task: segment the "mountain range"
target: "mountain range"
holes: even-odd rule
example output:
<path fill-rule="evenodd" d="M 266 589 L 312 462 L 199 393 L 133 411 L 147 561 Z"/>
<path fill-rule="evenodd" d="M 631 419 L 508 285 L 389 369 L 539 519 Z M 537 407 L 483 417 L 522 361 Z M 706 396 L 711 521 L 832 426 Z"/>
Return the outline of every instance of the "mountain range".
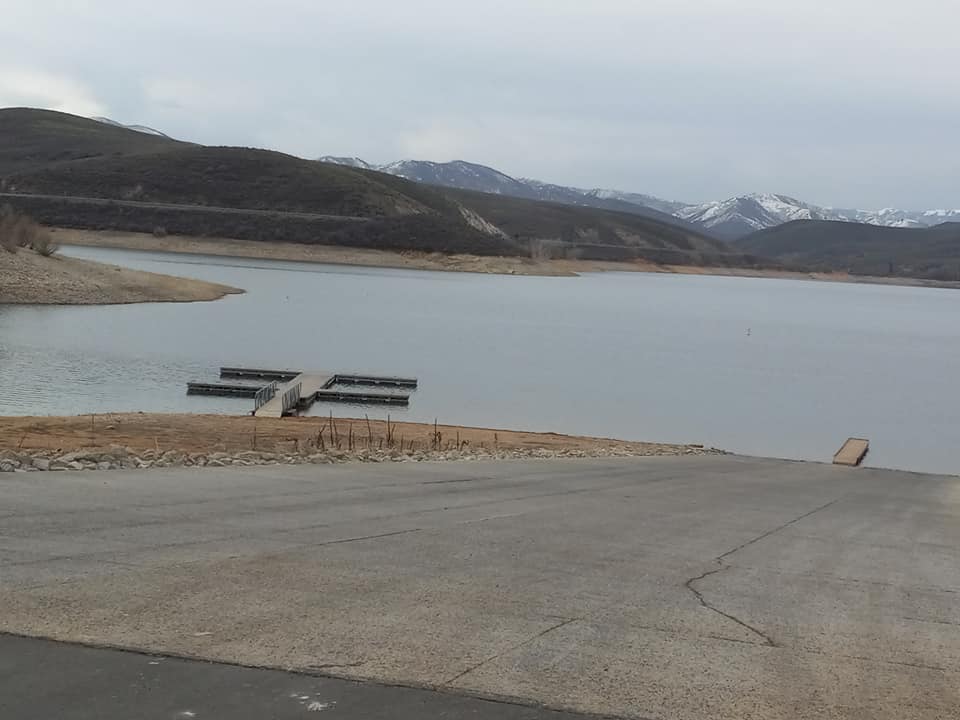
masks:
<path fill-rule="evenodd" d="M 698 204 L 666 200 L 652 195 L 602 188 L 586 189 L 548 183 L 529 178 L 516 178 L 490 167 L 460 160 L 445 162 L 403 160 L 381 165 L 372 164 L 357 157 L 323 156 L 318 161 L 360 169 L 382 172 L 420 183 L 514 197 L 632 213 L 704 232 L 723 240 L 735 240 L 757 232 L 798 220 L 833 221 L 859 223 L 885 227 L 920 229 L 948 222 L 960 222 L 960 209 L 936 209 L 915 211 L 887 208 L 875 211 L 816 206 L 783 194 L 756 193 Z M 145 125 L 127 125 L 106 117 L 93 117 L 97 122 L 163 138 L 170 138 L 165 133 Z"/>
<path fill-rule="evenodd" d="M 839 221 L 900 228 L 923 228 L 960 220 L 960 209 L 909 211 L 889 208 L 877 211 L 820 207 L 785 195 L 760 193 L 738 196 L 726 200 L 695 204 L 666 200 L 651 195 L 608 189 L 586 189 L 552 184 L 528 178 L 514 178 L 491 167 L 463 161 L 439 162 L 406 160 L 380 165 L 371 164 L 359 158 L 325 156 L 320 161 L 387 173 L 418 182 L 495 194 L 628 212 L 677 222 L 708 231 L 716 237 L 731 240 L 797 220 Z"/>
<path fill-rule="evenodd" d="M 317 162 L 274 151 L 239 147 L 207 146 L 177 141 L 157 132 L 50 111 L 25 108 L 0 108 L 0 201 L 50 226 L 254 240 L 262 242 L 293 242 L 385 250 L 524 257 L 530 259 L 642 260 L 659 264 L 753 266 L 762 261 L 745 256 L 705 232 L 653 217 L 658 211 L 639 208 L 631 213 L 593 207 L 582 207 L 411 181 L 399 175 L 365 169 L 359 162 L 334 164 Z"/>
<path fill-rule="evenodd" d="M 890 208 L 874 211 L 829 208 L 816 206 L 785 195 L 769 194 L 752 194 L 721 201 L 686 207 L 679 210 L 677 215 L 697 225 L 710 229 L 724 239 L 737 239 L 758 231 L 768 229 L 798 220 L 829 221 L 855 223 L 894 228 L 920 229 L 939 225 L 943 223 L 960 221 L 960 210 L 943 210 L 909 211 Z"/>
<path fill-rule="evenodd" d="M 960 213 L 948 211 L 866 213 L 817 207 L 783 195 L 753 195 L 697 206 L 608 189 L 587 190 L 517 178 L 475 163 L 427 163 L 408 161 L 375 168 L 354 157 L 323 163 L 273 151 L 184 143 L 156 133 L 41 109 L 0 108 L 0 200 L 50 226 L 232 238 L 257 241 L 336 245 L 383 250 L 518 256 L 534 260 L 546 258 L 633 261 L 666 265 L 827 270 L 954 280 L 960 278 L 960 221 Z M 738 238 L 728 241 L 716 237 L 722 231 Z"/>
<path fill-rule="evenodd" d="M 518 198 L 623 212 L 659 220 L 701 232 L 705 228 L 675 216 L 674 210 L 679 208 L 653 197 L 601 190 L 587 190 L 551 184 L 524 178 L 514 178 L 491 167 L 464 161 L 457 161 L 442 163 L 426 161 L 405 160 L 383 165 L 373 165 L 359 158 L 326 156 L 318 160 L 322 162 L 344 165 L 355 168 L 382 172 L 420 183 Z"/>

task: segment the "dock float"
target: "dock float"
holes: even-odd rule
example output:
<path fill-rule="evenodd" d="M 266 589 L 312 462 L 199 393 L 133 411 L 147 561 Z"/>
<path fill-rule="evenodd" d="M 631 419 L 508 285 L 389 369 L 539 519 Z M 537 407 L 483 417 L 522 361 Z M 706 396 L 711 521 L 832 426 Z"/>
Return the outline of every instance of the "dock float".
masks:
<path fill-rule="evenodd" d="M 860 438 L 849 438 L 834 456 L 833 463 L 839 465 L 854 467 L 858 467 L 863 461 L 869 450 L 869 440 Z"/>
<path fill-rule="evenodd" d="M 187 388 L 188 395 L 208 395 L 213 396 L 236 397 L 254 398 L 261 388 L 258 386 L 233 384 L 189 382 Z"/>
<path fill-rule="evenodd" d="M 341 385 L 413 389 L 418 388 L 418 380 L 414 378 L 357 374 L 233 367 L 220 367 L 220 378 L 227 380 L 248 380 L 249 384 L 231 383 L 188 383 L 187 394 L 199 395 L 254 398 L 254 416 L 278 418 L 303 412 L 316 402 L 339 402 L 357 404 L 377 404 L 407 406 L 411 398 L 408 394 L 346 391 L 336 388 Z"/>
<path fill-rule="evenodd" d="M 413 378 L 387 377 L 383 377 L 363 375 L 356 375 L 338 374 L 334 376 L 334 385 L 350 385 L 373 386 L 395 387 L 402 388 L 418 388 L 418 380 Z"/>
<path fill-rule="evenodd" d="M 289 370 L 275 370 L 227 367 L 220 367 L 220 379 L 243 379 L 288 382 L 292 380 L 297 376 L 301 374 L 301 371 Z"/>
<path fill-rule="evenodd" d="M 321 389 L 314 393 L 314 402 L 343 402 L 359 404 L 376 404 L 409 405 L 409 395 L 349 392 Z"/>

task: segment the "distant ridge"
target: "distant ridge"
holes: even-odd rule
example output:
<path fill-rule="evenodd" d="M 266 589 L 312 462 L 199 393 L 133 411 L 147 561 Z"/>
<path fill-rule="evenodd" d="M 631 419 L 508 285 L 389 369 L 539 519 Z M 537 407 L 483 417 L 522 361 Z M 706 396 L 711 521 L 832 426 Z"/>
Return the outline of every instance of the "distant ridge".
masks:
<path fill-rule="evenodd" d="M 859 274 L 884 276 L 894 275 L 953 281 L 960 281 L 960 223 L 946 223 L 927 228 L 894 228 L 838 221 L 807 221 L 799 220 L 756 232 L 735 242 L 734 246 L 745 252 L 772 258 L 789 265 L 818 269 L 846 270 Z"/>
<path fill-rule="evenodd" d="M 319 161 L 373 169 L 421 183 L 519 198 L 616 211 L 634 214 L 703 233 L 712 234 L 709 230 L 691 223 L 673 213 L 674 209 L 684 207 L 683 203 L 673 203 L 650 196 L 606 190 L 586 190 L 547 183 L 525 178 L 516 178 L 488 166 L 459 160 L 440 162 L 406 160 L 380 165 L 372 165 L 358 158 L 326 156 Z"/>
<path fill-rule="evenodd" d="M 637 212 L 565 205 L 438 186 L 371 169 L 357 158 L 339 158 L 339 164 L 307 160 L 275 151 L 190 144 L 108 122 L 53 112 L 20 108 L 0 110 L 0 192 L 8 194 L 1 201 L 13 203 L 48 224 L 72 227 L 212 236 L 274 242 L 280 241 L 428 252 L 619 260 L 639 259 L 672 264 L 751 264 L 727 245 L 670 217 L 669 222 Z M 479 173 L 478 166 L 459 162 L 452 169 L 466 175 Z"/>
<path fill-rule="evenodd" d="M 169 138 L 169 136 L 153 128 L 141 125 L 127 125 L 105 117 L 94 117 L 90 119 L 106 124 L 124 128 L 138 132 L 166 138 Z"/>
<path fill-rule="evenodd" d="M 783 194 L 757 193 L 699 204 L 670 201 L 652 195 L 611 189 L 586 189 L 555 184 L 529 178 L 515 178 L 491 167 L 461 160 L 446 162 L 407 160 L 381 165 L 372 165 L 356 157 L 344 158 L 329 156 L 320 161 L 373 169 L 429 184 L 510 196 L 635 213 L 694 228 L 726 240 L 736 239 L 757 231 L 797 220 L 834 220 L 890 227 L 923 228 L 950 221 L 960 221 L 960 210 L 941 209 L 918 211 L 907 211 L 890 208 L 873 211 L 820 207 Z"/>

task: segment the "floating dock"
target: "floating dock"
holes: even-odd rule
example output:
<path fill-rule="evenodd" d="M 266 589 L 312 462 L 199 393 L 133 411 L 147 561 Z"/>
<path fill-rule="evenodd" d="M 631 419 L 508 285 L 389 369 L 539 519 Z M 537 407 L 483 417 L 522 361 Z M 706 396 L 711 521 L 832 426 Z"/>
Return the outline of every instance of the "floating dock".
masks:
<path fill-rule="evenodd" d="M 314 394 L 315 401 L 320 402 L 342 402 L 366 404 L 382 404 L 405 405 L 409 404 L 409 395 L 350 392 L 344 392 L 335 390 L 321 389 Z"/>
<path fill-rule="evenodd" d="M 228 396 L 237 397 L 254 398 L 261 388 L 259 386 L 232 384 L 192 382 L 187 384 L 187 395 L 194 395 Z"/>
<path fill-rule="evenodd" d="M 244 368 L 220 367 L 220 379 L 241 379 L 289 382 L 302 372 L 291 370 L 273 370 Z"/>
<path fill-rule="evenodd" d="M 188 383 L 187 394 L 254 398 L 254 415 L 258 417 L 272 417 L 277 418 L 300 413 L 316 402 L 337 402 L 365 404 L 409 405 L 409 395 L 384 393 L 344 391 L 334 388 L 341 385 L 386 387 L 412 389 L 418 388 L 418 379 L 412 378 L 358 374 L 337 374 L 318 371 L 274 370 L 254 368 L 222 367 L 220 371 L 220 379 L 251 381 L 256 384 L 226 383 Z"/>
<path fill-rule="evenodd" d="M 835 455 L 833 461 L 834 464 L 856 467 L 860 465 L 867 454 L 869 450 L 869 440 L 860 438 L 849 438 Z"/>

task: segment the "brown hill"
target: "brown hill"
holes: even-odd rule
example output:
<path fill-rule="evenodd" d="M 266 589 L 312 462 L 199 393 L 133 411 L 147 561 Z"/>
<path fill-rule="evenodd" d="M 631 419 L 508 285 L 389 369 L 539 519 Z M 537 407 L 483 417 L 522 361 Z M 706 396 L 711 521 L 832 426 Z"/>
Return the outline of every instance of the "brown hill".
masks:
<path fill-rule="evenodd" d="M 826 221 L 795 221 L 777 227 L 759 231 L 733 243 L 744 252 L 765 256 L 790 266 L 814 269 L 840 269 L 863 275 L 889 275 L 953 281 L 960 280 L 960 223 L 947 223 L 929 228 L 894 228 L 855 223 Z"/>
<path fill-rule="evenodd" d="M 24 108 L 0 109 L 0 179 L 17 172 L 34 170 L 52 165 L 91 158 L 151 153 L 179 147 L 185 144 L 171 139 L 138 132 L 59 112 Z"/>
<path fill-rule="evenodd" d="M 8 195 L 3 198 L 47 223 L 80 228 L 149 231 L 157 227 L 183 235 L 213 235 L 265 241 L 286 240 L 296 242 L 493 255 L 523 255 L 535 252 L 600 259 L 644 259 L 671 264 L 752 264 L 752 260 L 734 252 L 723 243 L 690 229 L 639 215 L 428 186 L 383 173 L 306 160 L 266 150 L 191 145 L 60 113 L 14 109 L 0 111 L 0 190 Z"/>

